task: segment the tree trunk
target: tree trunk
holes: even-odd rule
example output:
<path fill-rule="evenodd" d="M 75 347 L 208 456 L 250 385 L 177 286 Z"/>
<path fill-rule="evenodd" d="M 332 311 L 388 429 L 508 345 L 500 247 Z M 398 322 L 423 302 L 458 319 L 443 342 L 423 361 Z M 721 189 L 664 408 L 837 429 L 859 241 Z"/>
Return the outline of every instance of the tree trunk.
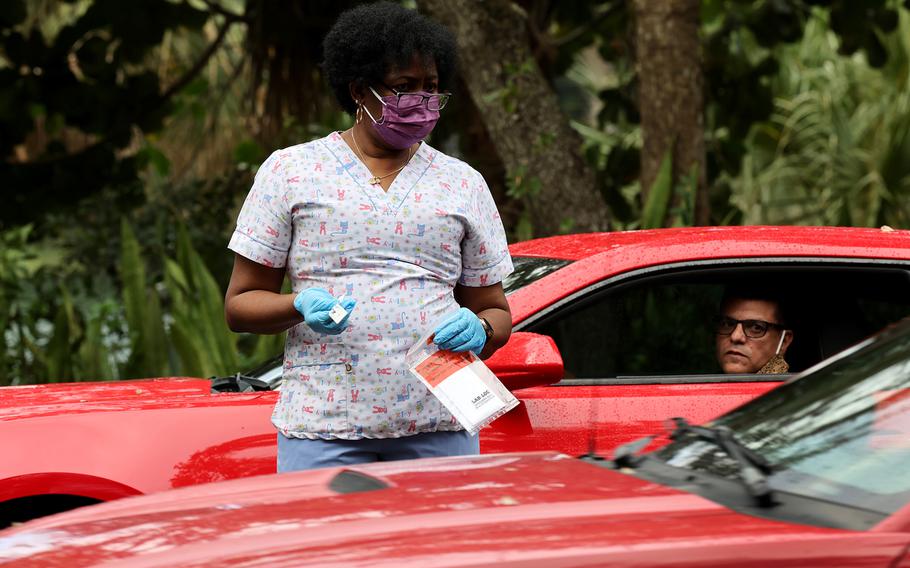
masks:
<path fill-rule="evenodd" d="M 595 184 L 595 175 L 581 157 L 581 140 L 559 108 L 557 99 L 538 68 L 530 48 L 525 15 L 511 0 L 416 0 L 419 9 L 448 27 L 456 36 L 460 52 L 460 72 L 481 115 L 498 153 L 502 158 L 513 193 L 528 205 L 535 236 L 546 236 L 568 231 L 581 232 L 608 229 L 609 220 L 607 207 Z"/>
<path fill-rule="evenodd" d="M 667 151 L 671 151 L 674 183 L 697 167 L 698 180 L 695 198 L 694 222 L 698 225 L 706 225 L 710 217 L 706 180 L 706 162 L 704 136 L 704 102 L 703 89 L 704 81 L 701 64 L 701 47 L 699 39 L 699 0 L 633 0 L 636 24 L 636 51 L 639 87 L 639 103 L 643 142 L 641 157 L 641 175 L 642 201 L 645 202 L 657 175 L 660 164 Z"/>

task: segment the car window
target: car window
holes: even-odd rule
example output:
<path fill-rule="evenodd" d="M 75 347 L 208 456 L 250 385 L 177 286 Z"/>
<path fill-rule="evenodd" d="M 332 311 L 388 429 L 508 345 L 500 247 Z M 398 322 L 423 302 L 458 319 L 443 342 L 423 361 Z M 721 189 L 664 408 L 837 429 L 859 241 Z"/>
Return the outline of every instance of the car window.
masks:
<path fill-rule="evenodd" d="M 562 355 L 567 378 L 587 379 L 631 375 L 691 374 L 718 372 L 709 364 L 713 357 L 713 332 L 705 323 L 714 313 L 723 291 L 721 285 L 683 284 L 667 284 L 631 288 L 615 294 L 603 294 L 561 314 L 548 323 L 532 330 L 553 338 Z"/>
<path fill-rule="evenodd" d="M 571 263 L 571 261 L 565 260 L 547 258 L 529 257 L 516 257 L 512 258 L 514 270 L 502 282 L 505 293 L 509 294 L 518 290 Z"/>
<path fill-rule="evenodd" d="M 910 279 L 906 270 L 880 267 L 749 266 L 738 268 L 707 268 L 627 279 L 619 284 L 602 286 L 597 290 L 581 294 L 529 325 L 525 330 L 553 337 L 563 357 L 566 379 L 613 379 L 621 377 L 720 374 L 714 352 L 715 338 L 712 324 L 726 286 L 731 282 L 759 276 L 781 284 L 788 292 L 795 337 L 786 356 L 792 372 L 800 371 L 836 353 L 910 313 Z"/>
<path fill-rule="evenodd" d="M 270 384 L 274 384 L 281 379 L 283 372 L 283 356 L 279 355 L 270 359 L 253 369 L 243 374 L 244 376 L 264 381 Z"/>

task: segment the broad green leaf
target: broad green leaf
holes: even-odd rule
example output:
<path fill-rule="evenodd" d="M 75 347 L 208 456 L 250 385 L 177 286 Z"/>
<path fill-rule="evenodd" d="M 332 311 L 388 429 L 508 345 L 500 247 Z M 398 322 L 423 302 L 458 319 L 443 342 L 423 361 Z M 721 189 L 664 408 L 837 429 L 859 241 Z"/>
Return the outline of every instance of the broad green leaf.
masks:
<path fill-rule="evenodd" d="M 176 262 L 170 259 L 164 259 L 165 273 L 165 284 L 174 304 L 182 304 L 191 293 L 189 281 L 180 265 Z"/>
<path fill-rule="evenodd" d="M 136 343 L 138 344 L 139 331 L 142 327 L 142 322 L 147 319 L 146 298 L 146 281 L 144 265 L 140 255 L 139 245 L 134 232 L 125 218 L 121 220 L 121 248 L 120 273 L 123 289 L 124 307 L 128 324 L 131 332 L 137 335 Z"/>
<path fill-rule="evenodd" d="M 261 145 L 254 140 L 250 139 L 246 139 L 237 144 L 234 149 L 234 161 L 238 163 L 253 164 L 260 164 L 267 156 Z"/>
<path fill-rule="evenodd" d="M 168 372 L 168 354 L 159 296 L 155 291 L 147 287 L 145 267 L 135 233 L 124 218 L 121 223 L 121 278 L 123 287 L 124 305 L 131 341 L 131 351 L 126 370 L 126 378 L 159 376 Z"/>
<path fill-rule="evenodd" d="M 143 353 L 145 376 L 151 377 L 156 376 L 164 376 L 170 374 L 170 369 L 166 336 L 160 301 L 157 293 L 153 289 L 148 295 L 148 304 L 147 319 L 144 323 L 144 332 Z"/>
<path fill-rule="evenodd" d="M 202 342 L 195 339 L 192 331 L 187 330 L 186 319 L 181 317 L 181 321 L 175 321 L 170 330 L 173 344 L 179 355 L 181 366 L 178 372 L 183 375 L 197 377 L 206 377 L 216 374 L 210 361 L 206 355 L 207 351 Z"/>
<path fill-rule="evenodd" d="M 108 381 L 117 378 L 111 363 L 111 355 L 103 342 L 102 332 L 103 318 L 98 316 L 87 323 L 85 339 L 79 348 L 78 355 L 80 374 L 79 379 L 90 381 Z"/>
<path fill-rule="evenodd" d="M 199 256 L 194 252 L 192 256 L 197 286 L 198 301 L 202 312 L 201 317 L 206 326 L 206 336 L 213 350 L 213 358 L 219 365 L 219 373 L 236 372 L 239 364 L 236 349 L 236 337 L 227 327 L 224 316 L 223 294 L 211 273 L 204 264 Z"/>
<path fill-rule="evenodd" d="M 672 194 L 673 181 L 672 176 L 672 158 L 671 151 L 667 150 L 661 162 L 657 176 L 650 190 L 647 201 L 644 206 L 641 221 L 641 229 L 650 229 L 662 227 L 666 216 Z"/>
<path fill-rule="evenodd" d="M 176 242 L 177 256 L 176 260 L 183 272 L 187 285 L 187 290 L 191 289 L 195 287 L 192 258 L 196 253 L 192 245 L 191 240 L 184 224 L 180 223 L 177 227 L 177 238 Z"/>
<path fill-rule="evenodd" d="M 46 350 L 47 356 L 47 375 L 50 382 L 71 381 L 75 379 L 71 344 L 77 340 L 80 333 L 75 317 L 71 298 L 68 292 L 62 286 L 59 295 L 60 302 L 54 322 L 54 330 Z"/>

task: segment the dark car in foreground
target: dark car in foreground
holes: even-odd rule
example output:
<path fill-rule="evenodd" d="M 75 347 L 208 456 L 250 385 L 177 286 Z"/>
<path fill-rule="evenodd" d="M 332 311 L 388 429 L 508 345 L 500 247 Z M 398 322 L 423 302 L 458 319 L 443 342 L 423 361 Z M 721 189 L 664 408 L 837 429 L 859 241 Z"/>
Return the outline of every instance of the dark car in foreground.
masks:
<path fill-rule="evenodd" d="M 910 563 L 910 325 L 903 322 L 701 427 L 680 419 L 668 421 L 669 444 L 651 453 L 638 453 L 647 440 L 618 448 L 613 460 L 590 455 L 579 458 L 543 452 L 405 461 L 247 478 L 126 499 L 49 517 L 0 532 L 0 562 L 39 566 L 438 566 L 461 567 L 497 566 L 730 567 L 858 567 L 904 568 Z"/>

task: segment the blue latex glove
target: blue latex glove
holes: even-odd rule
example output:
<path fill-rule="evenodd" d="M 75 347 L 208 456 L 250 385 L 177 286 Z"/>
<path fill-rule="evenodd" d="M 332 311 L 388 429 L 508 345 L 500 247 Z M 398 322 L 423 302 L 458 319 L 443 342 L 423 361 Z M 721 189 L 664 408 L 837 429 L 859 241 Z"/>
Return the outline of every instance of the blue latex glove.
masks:
<path fill-rule="evenodd" d="M 309 288 L 300 292 L 295 298 L 293 303 L 295 308 L 304 318 L 307 325 L 316 332 L 331 335 L 337 335 L 346 329 L 351 313 L 357 301 L 351 297 L 343 298 L 340 302 L 327 291 L 321 288 Z M 342 307 L 348 312 L 347 316 L 337 324 L 330 318 L 330 312 L 337 303 L 341 303 Z"/>
<path fill-rule="evenodd" d="M 467 308 L 462 307 L 457 311 L 451 314 L 442 320 L 435 329 L 434 343 L 443 349 L 459 352 L 470 350 L 479 355 L 486 343 L 486 334 L 478 316 Z"/>

